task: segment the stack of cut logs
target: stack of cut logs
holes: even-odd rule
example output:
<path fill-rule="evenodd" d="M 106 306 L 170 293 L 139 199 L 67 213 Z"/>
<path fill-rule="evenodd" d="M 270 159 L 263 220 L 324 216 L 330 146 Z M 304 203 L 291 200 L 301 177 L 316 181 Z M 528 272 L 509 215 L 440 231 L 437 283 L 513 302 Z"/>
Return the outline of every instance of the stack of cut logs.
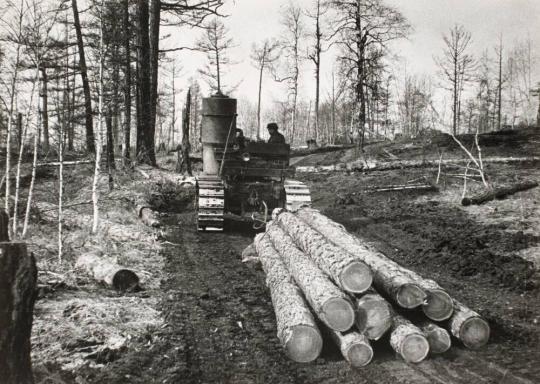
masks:
<path fill-rule="evenodd" d="M 378 340 L 388 333 L 391 347 L 408 362 L 418 363 L 430 353 L 442 353 L 450 349 L 452 335 L 470 349 L 479 348 L 487 343 L 490 331 L 488 323 L 476 313 L 454 299 L 433 280 L 428 280 L 396 263 L 346 231 L 344 227 L 334 222 L 314 209 L 302 208 L 298 212 L 276 211 L 265 232 L 256 236 L 253 246 L 266 274 L 266 281 L 270 291 L 277 321 L 278 337 L 289 357 L 298 362 L 314 361 L 322 351 L 323 340 L 318 324 L 325 328 L 338 345 L 345 359 L 353 366 L 365 366 L 374 357 L 370 341 Z M 313 312 L 320 321 L 315 320 Z"/>

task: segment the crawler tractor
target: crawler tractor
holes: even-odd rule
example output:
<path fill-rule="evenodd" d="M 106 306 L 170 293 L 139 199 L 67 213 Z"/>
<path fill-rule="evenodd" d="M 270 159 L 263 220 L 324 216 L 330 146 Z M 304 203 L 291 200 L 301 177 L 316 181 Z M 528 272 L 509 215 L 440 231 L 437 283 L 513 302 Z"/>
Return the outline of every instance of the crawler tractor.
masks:
<path fill-rule="evenodd" d="M 302 183 L 289 178 L 294 175 L 294 167 L 289 166 L 290 148 L 289 144 L 273 144 L 261 142 L 248 142 L 241 148 L 236 142 L 236 134 L 237 100 L 220 94 L 203 99 L 201 135 L 203 164 L 203 172 L 197 179 L 197 226 L 199 231 L 223 231 L 225 219 L 249 221 L 260 227 L 268 220 L 273 208 L 284 208 L 293 211 L 302 206 L 309 206 L 311 202 L 309 189 Z"/>

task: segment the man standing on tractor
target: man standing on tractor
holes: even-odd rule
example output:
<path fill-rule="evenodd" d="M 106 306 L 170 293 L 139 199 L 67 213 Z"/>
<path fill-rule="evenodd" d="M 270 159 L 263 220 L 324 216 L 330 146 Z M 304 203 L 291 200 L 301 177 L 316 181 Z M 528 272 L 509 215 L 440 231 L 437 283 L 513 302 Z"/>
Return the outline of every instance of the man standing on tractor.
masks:
<path fill-rule="evenodd" d="M 278 125 L 275 123 L 270 123 L 267 125 L 267 129 L 270 135 L 270 137 L 268 141 L 268 143 L 279 144 L 284 144 L 286 143 L 285 138 L 282 134 L 278 132 Z"/>

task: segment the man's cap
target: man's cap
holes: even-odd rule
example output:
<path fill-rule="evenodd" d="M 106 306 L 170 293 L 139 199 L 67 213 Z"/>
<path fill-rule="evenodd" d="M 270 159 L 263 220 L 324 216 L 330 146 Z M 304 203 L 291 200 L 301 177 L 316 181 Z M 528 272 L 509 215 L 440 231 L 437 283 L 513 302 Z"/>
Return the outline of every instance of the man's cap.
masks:
<path fill-rule="evenodd" d="M 277 131 L 278 130 L 278 126 L 277 124 L 273 122 L 274 123 L 270 123 L 267 125 L 267 129 L 269 130 L 274 129 Z"/>

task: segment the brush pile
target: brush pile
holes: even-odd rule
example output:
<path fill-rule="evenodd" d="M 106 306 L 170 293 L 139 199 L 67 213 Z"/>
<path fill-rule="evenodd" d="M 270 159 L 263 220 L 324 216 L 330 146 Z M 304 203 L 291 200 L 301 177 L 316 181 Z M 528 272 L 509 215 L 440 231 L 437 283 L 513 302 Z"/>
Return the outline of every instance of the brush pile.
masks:
<path fill-rule="evenodd" d="M 322 350 L 323 342 L 320 326 L 325 334 L 330 334 L 347 361 L 354 366 L 365 366 L 373 359 L 373 349 L 370 342 L 387 337 L 392 348 L 407 362 L 417 363 L 425 359 L 429 353 L 443 353 L 451 347 L 451 335 L 468 348 L 475 349 L 487 344 L 490 331 L 488 323 L 477 313 L 455 300 L 437 283 L 399 265 L 351 234 L 343 227 L 312 208 L 303 208 L 294 213 L 276 210 L 265 232 L 257 235 L 252 246 L 266 274 L 266 282 L 270 290 L 277 322 L 278 337 L 288 356 L 296 362 L 307 362 L 315 360 Z"/>

